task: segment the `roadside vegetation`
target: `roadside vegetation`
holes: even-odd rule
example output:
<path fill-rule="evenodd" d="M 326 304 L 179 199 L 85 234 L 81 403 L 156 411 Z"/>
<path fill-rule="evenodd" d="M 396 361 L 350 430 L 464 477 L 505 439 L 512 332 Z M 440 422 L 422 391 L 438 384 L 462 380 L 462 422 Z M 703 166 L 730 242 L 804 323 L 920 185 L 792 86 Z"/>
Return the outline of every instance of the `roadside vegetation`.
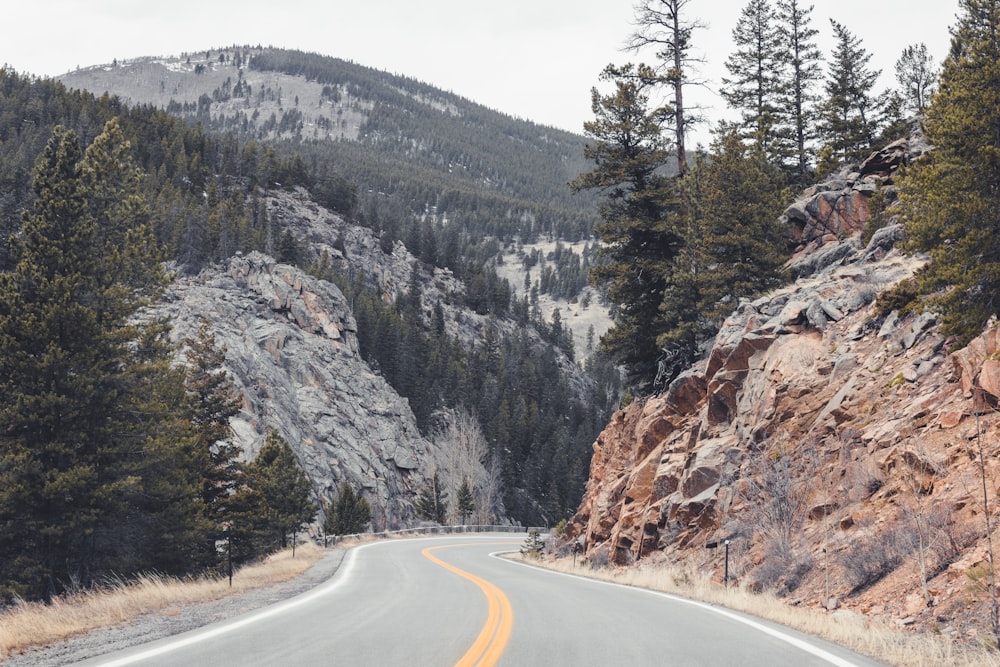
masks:
<path fill-rule="evenodd" d="M 53 598 L 50 602 L 18 602 L 0 610 L 0 661 L 33 647 L 65 640 L 92 630 L 128 622 L 145 614 L 156 613 L 176 616 L 181 606 L 220 599 L 227 596 L 287 581 L 302 574 L 323 556 L 324 550 L 310 543 L 298 545 L 294 552 L 290 548 L 273 554 L 261 562 L 240 568 L 234 572 L 231 587 L 227 576 L 188 578 L 175 578 L 148 573 L 130 581 L 110 580 L 101 586 L 78 592 L 69 592 Z"/>
<path fill-rule="evenodd" d="M 558 572 L 661 592 L 722 607 L 774 622 L 831 642 L 892 665 L 915 667 L 947 665 L 955 667 L 973 667 L 1000 666 L 1000 654 L 987 646 L 961 644 L 939 635 L 907 633 L 848 611 L 831 613 L 813 608 L 790 605 L 772 593 L 752 591 L 749 584 L 724 587 L 705 574 L 661 562 L 647 561 L 628 567 L 594 567 L 587 559 L 561 558 L 533 558 L 520 554 L 512 554 L 510 558 Z"/>

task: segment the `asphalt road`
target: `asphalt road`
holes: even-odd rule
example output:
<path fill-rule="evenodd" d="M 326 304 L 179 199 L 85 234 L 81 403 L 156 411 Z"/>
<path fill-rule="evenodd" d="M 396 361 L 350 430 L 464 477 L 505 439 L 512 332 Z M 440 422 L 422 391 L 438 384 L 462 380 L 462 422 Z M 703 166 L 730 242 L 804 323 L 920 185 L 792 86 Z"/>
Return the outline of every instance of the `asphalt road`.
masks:
<path fill-rule="evenodd" d="M 783 628 L 728 611 L 649 592 L 558 574 L 489 556 L 494 552 L 518 549 L 524 537 L 498 534 L 485 536 L 453 536 L 372 543 L 350 551 L 335 577 L 312 591 L 274 606 L 204 628 L 81 663 L 87 665 L 256 666 L 294 665 L 521 666 L 695 665 L 786 666 L 878 664 L 838 647 Z"/>

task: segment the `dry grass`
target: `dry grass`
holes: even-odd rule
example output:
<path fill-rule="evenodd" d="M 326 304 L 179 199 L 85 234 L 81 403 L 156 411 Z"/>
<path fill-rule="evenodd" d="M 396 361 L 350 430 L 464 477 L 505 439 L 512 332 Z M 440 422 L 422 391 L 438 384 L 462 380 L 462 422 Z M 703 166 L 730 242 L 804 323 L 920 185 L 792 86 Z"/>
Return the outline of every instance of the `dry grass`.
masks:
<path fill-rule="evenodd" d="M 50 604 L 36 602 L 16 604 L 0 613 L 0 660 L 33 646 L 45 645 L 99 628 L 126 622 L 144 614 L 156 612 L 173 613 L 175 607 L 215 599 L 288 580 L 303 573 L 323 555 L 323 550 L 311 544 L 297 546 L 294 559 L 290 549 L 275 554 L 259 564 L 243 567 L 234 573 L 231 589 L 227 577 L 176 580 L 156 575 L 144 575 L 134 581 L 112 583 L 102 589 L 55 598 Z"/>
<path fill-rule="evenodd" d="M 792 606 L 771 594 L 754 593 L 744 587 L 732 587 L 725 589 L 705 576 L 668 565 L 645 563 L 632 567 L 593 569 L 583 563 L 576 565 L 568 558 L 552 560 L 525 560 L 525 562 L 561 572 L 668 593 L 721 606 L 775 622 L 832 642 L 890 664 L 911 667 L 934 667 L 942 665 L 957 667 L 1000 667 L 1000 652 L 985 647 L 960 644 L 942 636 L 905 632 L 849 612 L 832 614 L 816 608 Z"/>

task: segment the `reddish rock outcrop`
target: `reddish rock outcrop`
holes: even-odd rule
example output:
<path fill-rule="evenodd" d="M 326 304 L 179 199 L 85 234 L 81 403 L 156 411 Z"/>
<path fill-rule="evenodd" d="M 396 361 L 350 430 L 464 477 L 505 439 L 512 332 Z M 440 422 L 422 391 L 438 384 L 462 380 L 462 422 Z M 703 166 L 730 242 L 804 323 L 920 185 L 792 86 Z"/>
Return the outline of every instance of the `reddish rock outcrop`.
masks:
<path fill-rule="evenodd" d="M 998 490 L 1000 327 L 991 329 L 963 349 L 952 353 L 930 314 L 875 319 L 875 295 L 914 273 L 922 262 L 892 249 L 888 231 L 863 250 L 853 236 L 844 253 L 789 286 L 752 303 L 745 303 L 725 321 L 708 357 L 677 379 L 665 393 L 635 403 L 617 413 L 595 444 L 590 479 L 581 506 L 566 530 L 594 559 L 626 564 L 654 555 L 721 575 L 719 555 L 704 546 L 728 538 L 732 545 L 731 573 L 822 607 L 834 594 L 842 606 L 890 620 L 913 617 L 915 628 L 947 622 L 955 633 L 973 632 L 985 622 L 984 594 L 968 592 L 979 559 L 966 556 L 983 551 L 983 474 L 992 503 Z M 986 469 L 978 467 L 980 445 L 984 448 Z"/>

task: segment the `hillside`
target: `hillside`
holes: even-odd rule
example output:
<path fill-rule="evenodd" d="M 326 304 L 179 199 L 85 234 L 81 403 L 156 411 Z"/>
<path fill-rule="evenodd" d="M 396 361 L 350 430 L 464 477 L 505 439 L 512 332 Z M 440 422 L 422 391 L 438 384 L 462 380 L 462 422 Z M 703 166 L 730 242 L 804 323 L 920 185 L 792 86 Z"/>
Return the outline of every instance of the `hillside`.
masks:
<path fill-rule="evenodd" d="M 131 158 L 140 170 L 148 221 L 171 268 L 173 280 L 153 312 L 169 317 L 175 343 L 189 337 L 205 323 L 227 357 L 224 365 L 240 394 L 241 411 L 231 423 L 244 462 L 253 459 L 271 430 L 285 438 L 310 478 L 312 499 L 325 508 L 345 483 L 352 483 L 373 506 L 373 527 L 416 524 L 413 501 L 436 470 L 452 491 L 465 475 L 484 484 L 479 499 L 483 519 L 551 524 L 570 514 L 581 497 L 592 443 L 616 398 L 614 386 L 596 387 L 545 321 L 492 270 L 503 247 L 499 237 L 544 218 L 549 234 L 556 227 L 549 203 L 531 201 L 532 193 L 440 171 L 419 181 L 394 181 L 452 196 L 453 207 L 435 211 L 412 203 L 402 188 L 390 194 L 365 180 L 365 163 L 338 164 L 336 179 L 323 176 L 347 140 L 307 142 L 209 132 L 197 117 L 185 121 L 153 107 L 0 70 L 0 215 L 6 236 L 20 234 L 23 215 L 33 205 L 32 165 L 58 124 L 76 133 L 86 148 L 110 118 L 119 119 Z M 490 161 L 546 171 L 550 187 L 566 187 L 553 165 L 567 163 L 568 144 L 544 154 L 552 140 L 533 145 L 518 134 L 547 130 L 499 116 L 456 98 L 456 106 L 498 124 L 465 150 L 467 155 L 485 155 L 499 132 L 520 156 L 498 153 Z M 479 446 L 473 466 L 457 466 L 443 444 L 456 436 L 453 427 L 467 423 Z M 366 158 L 399 160 L 414 175 L 428 172 L 424 165 L 373 143 L 354 142 L 349 149 Z M 5 271 L 13 267 L 16 255 L 5 243 L 0 254 Z M 462 134 L 441 133 L 444 143 L 464 141 Z M 582 220 L 579 210 L 563 211 L 562 220 Z M 334 212 L 335 203 L 351 202 L 346 211 Z M 214 70 L 188 71 L 192 80 Z M 444 124 L 458 117 L 448 113 L 436 119 Z M 561 133 L 570 143 L 581 139 Z"/>
<path fill-rule="evenodd" d="M 301 155 L 323 181 L 324 173 L 345 176 L 357 189 L 357 210 L 372 219 L 371 207 L 386 209 L 387 200 L 410 214 L 433 214 L 459 223 L 478 243 L 486 234 L 505 240 L 517 236 L 528 243 L 543 231 L 574 240 L 590 236 L 595 218 L 592 197 L 571 194 L 565 185 L 585 168 L 581 136 L 511 118 L 423 83 L 326 56 L 258 47 L 234 47 L 169 58 L 145 58 L 76 70 L 59 78 L 69 88 L 116 95 L 129 105 L 151 105 L 199 123 L 207 130 L 231 133 L 242 141 L 269 141 Z M 340 200 L 340 213 L 354 212 Z"/>
<path fill-rule="evenodd" d="M 940 334 L 934 313 L 880 313 L 876 298 L 920 269 L 927 258 L 907 255 L 898 247 L 904 235 L 890 208 L 866 246 L 860 240 L 878 213 L 871 204 L 876 191 L 893 202 L 895 170 L 927 150 L 919 135 L 875 155 L 863 165 L 805 191 L 784 215 L 799 250 L 790 265 L 796 282 L 740 307 L 726 319 L 707 357 L 679 376 L 664 393 L 636 403 L 617 413 L 597 440 L 585 499 L 567 530 L 594 563 L 628 564 L 647 559 L 664 559 L 723 577 L 723 549 L 705 549 L 727 543 L 729 576 L 754 587 L 775 590 L 793 603 L 865 616 L 894 625 L 913 626 L 967 641 L 989 632 L 988 547 L 983 493 L 996 490 L 998 427 L 997 330 L 994 325 L 963 350 Z"/>

